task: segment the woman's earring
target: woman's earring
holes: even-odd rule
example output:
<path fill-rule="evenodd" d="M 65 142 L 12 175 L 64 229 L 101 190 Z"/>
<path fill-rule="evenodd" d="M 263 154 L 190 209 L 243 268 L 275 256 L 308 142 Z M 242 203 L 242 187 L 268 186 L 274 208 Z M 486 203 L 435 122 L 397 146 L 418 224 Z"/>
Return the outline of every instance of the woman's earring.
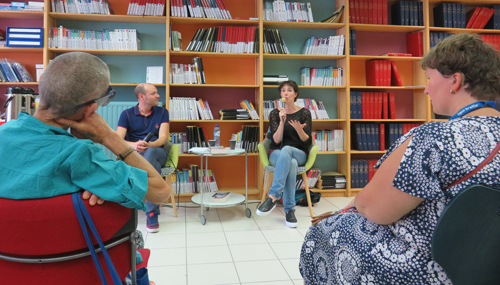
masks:
<path fill-rule="evenodd" d="M 454 90 L 452 88 L 450 91 L 451 94 L 456 94 L 456 91 L 452 91 Z"/>

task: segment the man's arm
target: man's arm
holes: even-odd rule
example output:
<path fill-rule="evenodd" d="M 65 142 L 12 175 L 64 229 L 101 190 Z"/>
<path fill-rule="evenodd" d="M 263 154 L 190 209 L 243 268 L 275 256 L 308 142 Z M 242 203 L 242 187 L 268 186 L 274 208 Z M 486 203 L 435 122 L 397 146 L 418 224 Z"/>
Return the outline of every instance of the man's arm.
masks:
<path fill-rule="evenodd" d="M 169 123 L 166 122 L 161 124 L 159 130 L 159 136 L 157 140 L 149 143 L 149 147 L 163 147 L 165 143 L 169 137 Z"/>
<path fill-rule="evenodd" d="M 136 142 L 132 142 L 128 141 L 125 140 L 125 136 L 127 132 L 127 129 L 123 127 L 118 126 L 116 132 L 120 138 L 126 142 L 126 143 L 137 151 L 142 152 L 146 150 L 149 147 L 147 143 L 141 140 Z"/>

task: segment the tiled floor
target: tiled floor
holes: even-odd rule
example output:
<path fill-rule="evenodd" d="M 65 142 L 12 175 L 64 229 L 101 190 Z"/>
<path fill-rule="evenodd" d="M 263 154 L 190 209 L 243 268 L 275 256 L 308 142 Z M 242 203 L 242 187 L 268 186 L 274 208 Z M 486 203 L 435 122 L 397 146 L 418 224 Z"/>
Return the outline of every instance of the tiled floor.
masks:
<path fill-rule="evenodd" d="M 152 249 L 148 267 L 150 279 L 158 285 L 169 284 L 175 285 L 248 284 L 284 285 L 303 284 L 298 268 L 301 245 L 311 221 L 307 207 L 296 207 L 298 227 L 293 229 L 286 227 L 282 204 L 278 206 L 272 213 L 265 217 L 255 215 L 256 202 L 248 205 L 252 212 L 252 218 L 245 217 L 244 206 L 237 206 L 229 208 L 213 208 L 206 212 L 207 223 L 203 226 L 200 222 L 200 208 L 186 208 L 196 206 L 191 203 L 179 203 L 180 206 L 177 219 L 173 216 L 173 209 L 164 207 L 159 218 L 161 232 L 149 235 L 145 230 L 145 213 L 139 212 L 139 228 L 144 234 L 146 248 Z M 340 198 L 321 198 L 320 202 L 313 208 L 315 215 L 345 207 L 351 198 L 338 197 Z"/>

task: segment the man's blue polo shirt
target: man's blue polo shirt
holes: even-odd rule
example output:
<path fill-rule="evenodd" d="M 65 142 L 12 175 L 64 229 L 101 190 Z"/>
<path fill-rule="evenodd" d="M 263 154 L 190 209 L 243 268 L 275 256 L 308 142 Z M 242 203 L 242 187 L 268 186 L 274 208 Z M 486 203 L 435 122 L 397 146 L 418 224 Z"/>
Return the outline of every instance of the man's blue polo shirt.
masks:
<path fill-rule="evenodd" d="M 152 132 L 154 135 L 151 141 L 157 140 L 159 136 L 159 130 L 161 123 L 169 123 L 169 114 L 167 109 L 160 107 L 156 106 L 151 109 L 151 113 L 147 116 L 142 115 L 139 110 L 138 104 L 131 108 L 125 110 L 121 113 L 118 124 L 119 127 L 122 127 L 128 129 L 124 140 L 131 142 L 136 142 L 145 138 L 149 132 Z"/>

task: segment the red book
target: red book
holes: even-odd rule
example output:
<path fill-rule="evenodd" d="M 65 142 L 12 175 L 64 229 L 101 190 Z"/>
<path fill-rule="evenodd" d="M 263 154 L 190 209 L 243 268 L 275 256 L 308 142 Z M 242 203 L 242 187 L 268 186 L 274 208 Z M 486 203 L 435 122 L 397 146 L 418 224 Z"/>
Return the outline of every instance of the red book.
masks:
<path fill-rule="evenodd" d="M 417 57 L 422 57 L 423 55 L 423 34 L 420 30 L 419 32 L 411 33 L 412 34 L 407 34 L 406 39 L 407 49 L 407 53 L 412 54 L 412 56 Z"/>
<path fill-rule="evenodd" d="M 403 135 L 407 133 L 408 133 L 409 129 L 410 131 L 409 125 L 411 125 L 406 123 L 404 124 L 403 125 Z"/>
<path fill-rule="evenodd" d="M 377 73 L 376 74 L 375 60 L 369 60 L 371 61 L 366 61 L 365 66 L 366 72 L 365 70 L 366 78 L 366 85 L 369 86 L 377 86 L 376 81 L 377 83 L 376 79 Z"/>
<path fill-rule="evenodd" d="M 370 0 L 368 4 L 368 8 L 369 24 L 376 24 L 377 10 L 375 9 L 376 7 L 376 3 L 374 0 Z"/>
<path fill-rule="evenodd" d="M 362 119 L 368 119 L 368 106 L 367 101 L 368 103 L 368 97 L 367 92 L 362 92 Z"/>
<path fill-rule="evenodd" d="M 383 18 L 382 18 L 383 20 L 383 24 L 386 25 L 388 24 L 388 9 L 387 0 L 382 0 L 382 8 Z"/>
<path fill-rule="evenodd" d="M 384 73 L 385 77 L 385 81 L 384 86 L 391 86 L 391 61 L 385 60 L 384 63 L 385 70 Z"/>
<path fill-rule="evenodd" d="M 389 93 L 389 99 L 390 119 L 396 119 L 395 101 L 395 97 L 394 93 Z"/>
<path fill-rule="evenodd" d="M 391 86 L 403 86 L 403 84 L 399 73 L 397 67 L 396 63 L 393 61 L 391 61 L 392 67 L 392 77 Z"/>
<path fill-rule="evenodd" d="M 383 93 L 381 92 L 377 92 L 377 110 L 376 119 L 382 119 L 382 115 Z"/>
<path fill-rule="evenodd" d="M 487 11 L 487 8 L 483 7 L 482 7 L 478 14 L 476 18 L 472 24 L 471 28 L 474 29 L 478 29 L 479 26 L 482 21 L 484 16 Z"/>
<path fill-rule="evenodd" d="M 476 8 L 467 12 L 466 18 L 467 23 L 466 28 L 472 28 L 473 25 L 479 14 L 481 10 L 481 7 L 476 7 Z"/>
<path fill-rule="evenodd" d="M 483 29 L 486 25 L 490 19 L 493 15 L 494 13 L 494 9 L 492 8 L 483 8 L 483 10 L 486 10 L 482 18 L 482 23 L 481 21 L 478 25 L 478 29 Z M 476 21 L 477 23 L 477 20 Z"/>
<path fill-rule="evenodd" d="M 374 119 L 374 112 L 375 108 L 374 99 L 374 92 L 368 92 L 368 119 Z"/>
<path fill-rule="evenodd" d="M 361 14 L 361 23 L 364 24 L 368 24 L 368 16 L 367 1 L 369 0 L 361 0 L 361 10 L 360 8 Z"/>
<path fill-rule="evenodd" d="M 382 93 L 382 110 L 382 119 L 388 119 L 388 93 L 384 93 L 386 92 Z"/>
<path fill-rule="evenodd" d="M 376 11 L 377 9 L 377 24 L 383 24 L 383 1 L 386 1 L 384 0 L 376 0 L 377 6 Z"/>
<path fill-rule="evenodd" d="M 354 23 L 354 12 L 353 5 L 354 1 L 352 0 L 350 0 L 349 3 L 349 23 Z"/>
<path fill-rule="evenodd" d="M 352 15 L 352 22 L 350 23 L 358 23 L 359 19 L 358 8 L 358 0 L 350 0 L 350 4 L 352 7 L 353 14 Z"/>
<path fill-rule="evenodd" d="M 386 53 L 379 56 L 397 56 L 406 57 L 410 57 L 413 55 L 409 53 Z"/>
<path fill-rule="evenodd" d="M 378 125 L 380 126 L 379 132 L 380 136 L 380 150 L 383 151 L 385 150 L 385 125 L 383 124 Z"/>
<path fill-rule="evenodd" d="M 374 172 L 374 165 L 376 164 L 376 160 L 369 160 L 368 163 L 369 167 L 368 168 L 368 181 L 371 181 L 372 177 L 373 178 L 375 170 Z"/>
<path fill-rule="evenodd" d="M 375 60 L 375 86 L 380 86 L 382 85 L 382 81 L 383 69 L 382 62 L 379 60 Z"/>

